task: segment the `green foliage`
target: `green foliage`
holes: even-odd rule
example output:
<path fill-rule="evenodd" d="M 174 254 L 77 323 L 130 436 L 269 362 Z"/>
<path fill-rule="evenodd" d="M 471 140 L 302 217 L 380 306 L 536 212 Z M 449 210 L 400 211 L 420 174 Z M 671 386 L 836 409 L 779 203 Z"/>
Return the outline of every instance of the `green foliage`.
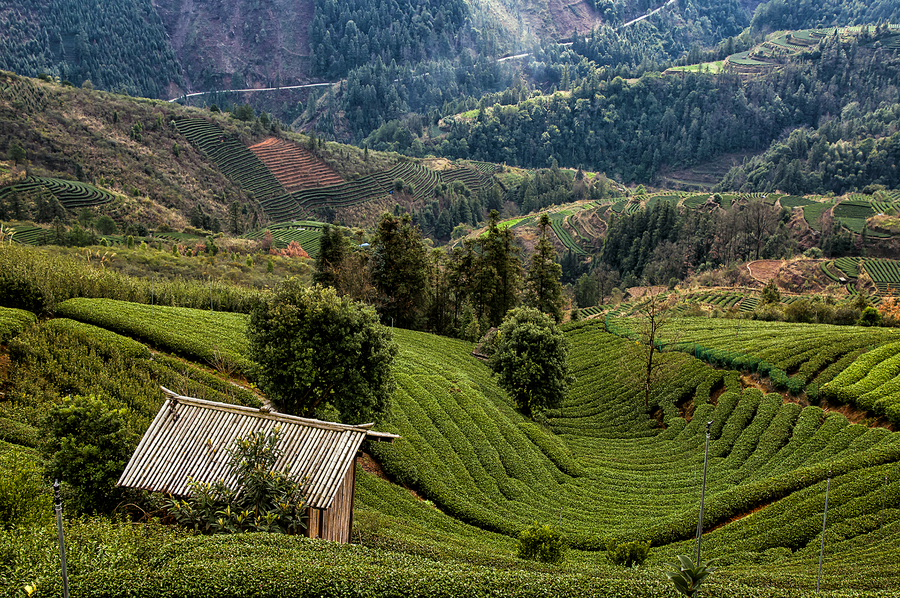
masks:
<path fill-rule="evenodd" d="M 184 85 L 172 45 L 168 41 L 164 24 L 156 12 L 139 0 L 127 0 L 116 4 L 116 10 L 110 12 L 108 4 L 97 5 L 80 1 L 50 0 L 38 14 L 30 14 L 34 7 L 26 4 L 15 24 L 10 24 L 9 37 L 3 39 L 0 68 L 34 77 L 41 73 L 61 74 L 70 81 L 85 81 L 84 89 L 96 88 L 143 97 L 164 97 L 170 84 Z M 75 13 L 90 16 L 81 19 L 74 30 L 70 18 Z M 107 40 L 102 44 L 92 42 L 100 39 Z"/>
<path fill-rule="evenodd" d="M 23 330 L 36 321 L 35 315 L 30 312 L 21 309 L 7 308 L 0 307 L 0 344 L 4 344 L 10 339 L 16 336 Z"/>
<path fill-rule="evenodd" d="M 14 526 L 28 526 L 50 521 L 53 509 L 51 495 L 41 478 L 42 469 L 39 461 L 31 451 L 0 443 L 0 530 Z"/>
<path fill-rule="evenodd" d="M 426 265 L 427 251 L 418 228 L 412 225 L 409 215 L 398 218 L 386 213 L 380 217 L 373 246 L 373 255 L 370 265 L 372 282 L 379 295 L 381 310 L 385 323 L 389 318 L 398 326 L 406 328 L 414 327 L 421 317 L 427 285 L 426 276 Z"/>
<path fill-rule="evenodd" d="M 43 427 L 47 442 L 42 448 L 47 459 L 46 472 L 47 477 L 61 479 L 74 488 L 77 494 L 76 502 L 78 510 L 85 512 L 105 512 L 115 507 L 121 496 L 121 491 L 116 488 L 116 483 L 137 444 L 137 436 L 127 429 L 123 410 L 110 410 L 104 402 L 95 396 L 67 398 L 50 410 Z"/>
<path fill-rule="evenodd" d="M 678 555 L 678 562 L 671 564 L 675 571 L 666 573 L 667 577 L 673 584 L 679 593 L 692 598 L 696 593 L 702 583 L 714 569 L 707 563 L 700 563 L 695 565 L 689 556 L 685 555 Z"/>
<path fill-rule="evenodd" d="M 125 358 L 141 358 L 145 359 L 150 357 L 150 351 L 146 346 L 129 338 L 99 327 L 69 319 L 62 317 L 44 322 L 44 329 L 87 343 L 95 343 L 102 344 L 108 354 L 117 354 Z"/>
<path fill-rule="evenodd" d="M 253 370 L 260 388 L 283 409 L 291 413 L 308 416 L 329 405 L 337 409 L 344 423 L 361 423 L 382 414 L 394 385 L 390 367 L 398 350 L 392 340 L 390 330 L 380 324 L 374 310 L 345 297 L 338 297 L 334 289 L 317 285 L 309 289 L 296 279 L 289 278 L 267 299 L 258 303 L 251 313 L 248 329 L 250 358 L 259 365 Z"/>
<path fill-rule="evenodd" d="M 780 303 L 781 299 L 780 293 L 773 279 L 768 282 L 763 289 L 761 296 L 761 300 L 763 304 L 767 304 Z"/>
<path fill-rule="evenodd" d="M 564 561 L 568 547 L 568 543 L 561 533 L 548 524 L 542 525 L 535 523 L 520 533 L 518 537 L 517 552 L 519 558 L 540 561 L 558 565 Z"/>
<path fill-rule="evenodd" d="M 166 506 L 180 524 L 206 534 L 255 532 L 286 533 L 300 533 L 305 527 L 302 520 L 306 501 L 301 491 L 302 481 L 293 479 L 288 468 L 281 471 L 274 470 L 274 466 L 284 451 L 278 447 L 278 427 L 270 433 L 261 430 L 236 439 L 227 449 L 229 477 L 233 482 L 230 487 L 221 479 L 209 484 L 189 479 L 190 496 L 187 500 L 170 497 Z"/>
<path fill-rule="evenodd" d="M 612 563 L 619 566 L 630 567 L 643 564 L 650 552 L 650 542 L 633 541 L 620 543 L 614 540 L 609 540 L 606 545 L 607 553 L 607 559 Z"/>
<path fill-rule="evenodd" d="M 569 385 L 575 382 L 567 363 L 568 343 L 553 321 L 546 315 L 533 308 L 522 307 L 511 310 L 500 327 L 495 351 L 490 360 L 490 366 L 499 376 L 498 384 L 507 391 L 517 407 L 529 416 L 542 410 L 559 406 L 565 398 Z"/>
<path fill-rule="evenodd" d="M 881 320 L 881 314 L 876 308 L 869 306 L 863 309 L 859 319 L 856 323 L 859 326 L 876 326 L 880 324 Z"/>
<path fill-rule="evenodd" d="M 86 297 L 103 298 L 147 304 L 153 303 L 186 307 L 209 308 L 211 299 L 217 311 L 248 312 L 259 293 L 224 282 L 196 282 L 181 280 L 162 282 L 146 278 L 135 278 L 104 268 L 95 266 L 75 257 L 64 255 L 53 255 L 41 250 L 15 245 L 1 245 L 0 250 L 0 305 L 24 309 L 39 314 L 53 314 L 58 304 L 73 297 Z"/>
<path fill-rule="evenodd" d="M 540 223 L 541 235 L 531 259 L 525 282 L 524 304 L 551 316 L 558 324 L 562 319 L 562 306 L 564 302 L 560 280 L 562 269 L 556 260 L 556 252 L 549 240 L 547 229 L 550 223 L 549 219 L 546 215 L 542 215 Z"/>
<path fill-rule="evenodd" d="M 155 346 L 185 357 L 202 360 L 226 374 L 248 372 L 251 364 L 247 358 L 246 329 L 247 315 L 194 309 L 147 305 L 104 299 L 71 299 L 59 305 L 58 315 L 89 323 L 112 331 L 141 339 Z"/>

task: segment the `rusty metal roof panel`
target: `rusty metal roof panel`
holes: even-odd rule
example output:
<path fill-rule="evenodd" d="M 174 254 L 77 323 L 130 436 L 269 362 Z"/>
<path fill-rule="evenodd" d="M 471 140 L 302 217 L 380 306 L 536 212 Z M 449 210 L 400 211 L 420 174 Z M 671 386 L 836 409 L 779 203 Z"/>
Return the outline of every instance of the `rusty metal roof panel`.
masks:
<path fill-rule="evenodd" d="M 370 432 L 371 425 L 353 426 L 302 418 L 245 407 L 180 396 L 163 388 L 169 397 L 144 435 L 119 480 L 118 485 L 168 493 L 179 496 L 189 496 L 188 477 L 201 482 L 213 482 L 219 478 L 229 485 L 234 484 L 228 474 L 226 449 L 236 439 L 254 431 L 279 429 L 279 448 L 284 451 L 275 467 L 280 470 L 288 465 L 292 476 L 302 481 L 302 488 L 311 508 L 329 509 L 349 467 L 353 466 L 357 451 L 367 435 L 373 435 L 373 440 L 392 439 L 396 436 Z"/>

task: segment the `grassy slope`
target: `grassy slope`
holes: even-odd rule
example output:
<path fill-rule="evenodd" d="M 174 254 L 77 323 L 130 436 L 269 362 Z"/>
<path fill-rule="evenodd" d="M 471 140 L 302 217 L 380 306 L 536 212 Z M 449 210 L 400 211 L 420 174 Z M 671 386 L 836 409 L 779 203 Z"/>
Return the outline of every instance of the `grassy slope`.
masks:
<path fill-rule="evenodd" d="M 101 209 L 119 221 L 167 223 L 180 228 L 185 224 L 184 217 L 195 204 L 202 204 L 206 212 L 218 216 L 225 222 L 225 207 L 233 201 L 250 202 L 242 190 L 223 176 L 169 124 L 176 116 L 210 116 L 209 112 L 186 108 L 166 102 L 133 98 L 104 92 L 88 91 L 0 72 L 0 83 L 13 84 L 8 91 L 0 91 L 0 115 L 6 123 L 0 134 L 0 147 L 9 147 L 13 142 L 23 147 L 36 175 L 59 176 L 74 179 L 79 165 L 88 179 L 117 194 L 119 200 Z M 235 128 L 250 141 L 259 141 L 265 136 L 230 120 L 226 126 Z M 132 137 L 131 130 L 139 123 L 143 130 L 139 141 Z M 174 144 L 179 145 L 179 157 L 173 155 Z M 24 176 L 24 169 L 19 165 L 18 176 Z M 133 189 L 138 189 L 139 197 L 133 197 Z M 220 116 L 220 122 L 225 123 L 228 117 Z M 12 172 L 3 179 L 17 175 Z"/>

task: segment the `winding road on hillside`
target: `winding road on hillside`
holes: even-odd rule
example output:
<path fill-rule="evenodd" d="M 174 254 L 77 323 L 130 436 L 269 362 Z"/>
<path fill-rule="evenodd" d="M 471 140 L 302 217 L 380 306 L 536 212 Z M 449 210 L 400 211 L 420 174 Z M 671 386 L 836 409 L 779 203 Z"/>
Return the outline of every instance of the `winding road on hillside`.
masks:
<path fill-rule="evenodd" d="M 656 9 L 642 16 L 627 22 L 618 28 L 621 29 L 626 27 L 645 19 L 657 13 L 662 10 L 666 7 L 675 3 L 677 0 L 668 0 L 667 2 Z"/>
<path fill-rule="evenodd" d="M 327 82 L 290 86 L 284 86 L 271 88 L 215 90 L 215 91 L 196 92 L 183 95 L 169 100 L 169 102 L 175 102 L 189 98 L 204 95 L 219 93 L 244 93 L 288 90 L 321 87 L 334 85 L 338 82 Z M 631 25 L 647 18 L 657 13 L 666 7 L 675 3 L 678 0 L 669 0 L 655 10 L 623 24 L 620 29 Z M 531 53 L 522 53 L 497 59 L 498 63 L 530 57 Z M 573 42 L 568 42 L 559 45 L 566 46 L 571 46 Z"/>

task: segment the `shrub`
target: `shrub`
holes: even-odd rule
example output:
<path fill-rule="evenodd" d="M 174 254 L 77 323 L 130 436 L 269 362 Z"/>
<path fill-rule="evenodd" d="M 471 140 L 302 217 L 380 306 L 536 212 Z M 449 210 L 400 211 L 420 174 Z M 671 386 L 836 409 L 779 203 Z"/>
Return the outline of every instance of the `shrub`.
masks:
<path fill-rule="evenodd" d="M 187 501 L 170 497 L 167 506 L 179 523 L 206 534 L 254 532 L 298 533 L 305 527 L 302 521 L 306 501 L 300 490 L 300 482 L 291 478 L 289 470 L 277 471 L 272 469 L 283 453 L 277 446 L 279 433 L 277 426 L 271 434 L 261 430 L 235 440 L 226 451 L 229 459 L 229 478 L 235 479 L 234 488 L 229 488 L 221 478 L 212 483 L 203 483 L 190 479 L 189 484 L 191 496 Z"/>
<path fill-rule="evenodd" d="M 517 553 L 519 558 L 557 564 L 561 563 L 565 558 L 568 548 L 568 544 L 563 535 L 548 524 L 542 525 L 534 524 L 520 533 L 518 538 Z"/>
<path fill-rule="evenodd" d="M 135 435 L 127 429 L 124 420 L 125 410 L 110 410 L 103 401 L 92 395 L 65 399 L 50 411 L 44 425 L 46 443 L 43 449 L 48 460 L 46 470 L 47 476 L 65 481 L 77 492 L 76 505 L 83 512 L 106 511 L 114 507 L 121 494 L 116 483 L 136 445 Z"/>
<path fill-rule="evenodd" d="M 650 542 L 633 541 L 621 543 L 611 540 L 607 542 L 607 559 L 612 563 L 621 566 L 629 567 L 643 564 L 650 552 Z"/>
<path fill-rule="evenodd" d="M 567 363 L 568 341 L 550 317 L 533 308 L 522 307 L 510 310 L 499 331 L 495 350 L 488 365 L 499 375 L 498 385 L 507 391 L 519 409 L 529 416 L 541 409 L 556 407 L 561 404 L 574 380 Z"/>

